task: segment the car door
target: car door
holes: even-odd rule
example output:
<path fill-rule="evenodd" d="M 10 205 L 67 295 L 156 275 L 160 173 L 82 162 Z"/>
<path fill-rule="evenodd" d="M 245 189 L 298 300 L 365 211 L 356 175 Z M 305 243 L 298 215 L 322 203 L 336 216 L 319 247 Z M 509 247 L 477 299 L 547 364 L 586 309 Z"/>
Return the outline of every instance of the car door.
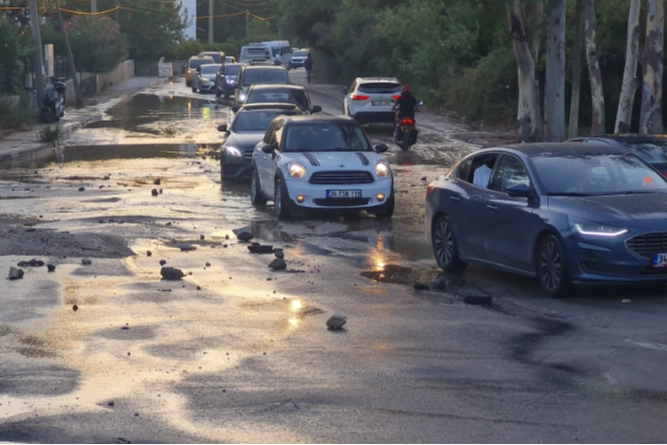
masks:
<path fill-rule="evenodd" d="M 348 94 L 345 95 L 344 100 L 344 113 L 346 109 L 349 113 L 350 99 L 350 98 L 354 96 L 356 89 L 357 83 L 355 80 L 350 87 L 348 91 Z"/>
<path fill-rule="evenodd" d="M 484 247 L 487 253 L 489 261 L 514 269 L 533 273 L 533 243 L 538 233 L 542 230 L 544 223 L 535 211 L 539 205 L 536 199 L 532 199 L 509 196 L 506 191 L 509 187 L 519 184 L 525 184 L 532 188 L 532 182 L 528 171 L 520 158 L 511 154 L 502 154 L 495 169 L 489 185 L 491 195 L 485 204 L 486 235 Z"/>
<path fill-rule="evenodd" d="M 282 128 L 284 124 L 284 120 L 278 119 L 271 124 L 262 142 L 256 146 L 253 157 L 260 181 L 261 187 L 264 192 L 268 197 L 272 197 L 274 193 L 275 169 L 280 153 L 279 139 L 282 135 Z M 273 147 L 274 151 L 273 155 L 263 152 L 262 147 L 266 145 Z"/>

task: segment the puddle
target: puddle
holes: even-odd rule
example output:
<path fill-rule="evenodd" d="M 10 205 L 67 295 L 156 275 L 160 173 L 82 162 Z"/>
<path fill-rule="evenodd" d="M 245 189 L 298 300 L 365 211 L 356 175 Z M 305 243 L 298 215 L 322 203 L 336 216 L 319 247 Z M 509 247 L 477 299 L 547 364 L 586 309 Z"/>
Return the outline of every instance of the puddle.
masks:
<path fill-rule="evenodd" d="M 391 264 L 378 265 L 377 270 L 361 272 L 361 276 L 371 279 L 378 282 L 393 284 L 411 285 L 418 282 L 428 284 L 440 273 L 436 270 L 422 270 Z"/>

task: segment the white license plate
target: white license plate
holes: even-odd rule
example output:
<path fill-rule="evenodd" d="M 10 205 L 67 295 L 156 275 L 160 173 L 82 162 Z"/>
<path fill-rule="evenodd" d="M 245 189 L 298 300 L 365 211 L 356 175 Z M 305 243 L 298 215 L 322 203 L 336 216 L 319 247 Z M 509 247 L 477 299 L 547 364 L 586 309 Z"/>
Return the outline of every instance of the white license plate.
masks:
<path fill-rule="evenodd" d="M 327 198 L 361 198 L 361 190 L 327 190 L 326 193 Z"/>
<path fill-rule="evenodd" d="M 655 267 L 667 267 L 667 253 L 657 253 L 659 254 L 654 254 L 653 261 L 654 268 Z"/>
<path fill-rule="evenodd" d="M 386 106 L 390 105 L 390 103 L 389 101 L 381 100 L 375 100 L 371 102 L 373 106 Z"/>

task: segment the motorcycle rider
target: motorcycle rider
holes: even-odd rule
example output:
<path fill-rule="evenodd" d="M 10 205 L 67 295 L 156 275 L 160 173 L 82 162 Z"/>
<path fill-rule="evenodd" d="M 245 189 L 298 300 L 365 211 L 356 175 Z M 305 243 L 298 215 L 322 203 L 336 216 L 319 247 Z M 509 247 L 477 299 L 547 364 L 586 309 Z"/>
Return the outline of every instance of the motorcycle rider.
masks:
<path fill-rule="evenodd" d="M 402 119 L 407 117 L 415 119 L 415 112 L 419 112 L 418 102 L 412 94 L 411 89 L 409 85 L 404 85 L 401 89 L 401 97 L 395 101 L 392 110 L 399 110 L 397 111 L 394 123 L 394 138 L 397 139 L 398 124 Z"/>

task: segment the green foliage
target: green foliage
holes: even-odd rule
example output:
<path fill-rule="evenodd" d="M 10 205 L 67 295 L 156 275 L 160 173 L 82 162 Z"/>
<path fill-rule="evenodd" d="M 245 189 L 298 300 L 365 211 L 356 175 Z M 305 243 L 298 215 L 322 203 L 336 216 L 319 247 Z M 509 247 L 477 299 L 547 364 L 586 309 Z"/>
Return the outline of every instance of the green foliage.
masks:
<path fill-rule="evenodd" d="M 181 42 L 170 47 L 166 52 L 165 56 L 170 60 L 187 60 L 192 56 L 204 51 L 204 45 L 200 41 L 192 39 L 188 39 Z"/>
<path fill-rule="evenodd" d="M 53 126 L 49 125 L 44 126 L 42 129 L 37 132 L 38 139 L 42 142 L 46 142 L 51 143 L 56 142 L 60 139 L 62 132 L 62 127 L 58 124 Z"/>
<path fill-rule="evenodd" d="M 0 96 L 0 129 L 22 129 L 32 125 L 34 121 L 33 111 L 29 100 L 25 94 L 19 98 L 18 104 L 10 96 Z"/>
<path fill-rule="evenodd" d="M 125 36 L 121 34 L 119 25 L 109 17 L 101 16 L 75 16 L 69 22 L 65 22 L 65 29 L 67 30 L 70 43 L 78 71 L 88 71 L 98 73 L 108 73 L 118 66 L 128 55 Z"/>
<path fill-rule="evenodd" d="M 7 19 L 0 17 L 0 61 L 7 65 L 9 72 L 12 92 L 25 97 L 25 91 L 23 85 L 23 75 L 28 61 L 32 56 L 34 49 L 31 36 L 25 33 L 20 34 L 17 27 Z"/>

